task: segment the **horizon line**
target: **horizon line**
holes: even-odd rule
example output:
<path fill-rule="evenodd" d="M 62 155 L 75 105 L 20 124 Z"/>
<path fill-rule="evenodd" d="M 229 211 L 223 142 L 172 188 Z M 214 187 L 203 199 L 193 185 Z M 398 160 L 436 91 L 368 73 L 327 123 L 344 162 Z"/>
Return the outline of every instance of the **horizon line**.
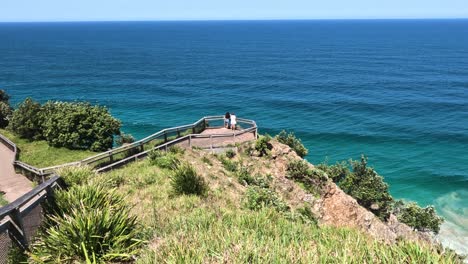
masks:
<path fill-rule="evenodd" d="M 269 18 L 247 19 L 159 19 L 152 19 L 144 20 L 146 19 L 137 20 L 139 19 L 133 20 L 132 19 L 126 20 L 45 20 L 17 21 L 0 21 L 0 23 L 85 23 L 108 22 L 219 22 L 223 22 L 250 21 L 343 21 L 382 20 L 448 20 L 468 20 L 468 17 L 446 17 L 434 18 L 429 17 L 425 18 L 275 18 L 267 19 Z"/>

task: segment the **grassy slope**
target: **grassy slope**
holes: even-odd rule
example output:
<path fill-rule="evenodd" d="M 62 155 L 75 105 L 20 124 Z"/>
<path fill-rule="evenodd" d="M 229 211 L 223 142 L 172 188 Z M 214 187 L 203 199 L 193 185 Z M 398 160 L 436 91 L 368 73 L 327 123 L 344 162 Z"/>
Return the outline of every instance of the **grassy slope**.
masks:
<path fill-rule="evenodd" d="M 119 188 L 135 206 L 134 213 L 138 215 L 147 232 L 149 241 L 136 263 L 306 263 L 429 263 L 454 263 L 453 259 L 444 257 L 425 247 L 413 243 L 405 242 L 390 246 L 382 244 L 355 230 L 322 227 L 292 219 L 287 215 L 268 208 L 257 211 L 246 209 L 242 206 L 245 187 L 239 184 L 233 173 L 225 171 L 214 156 L 198 151 L 184 153 L 184 159 L 192 163 L 209 184 L 210 188 L 209 194 L 203 198 L 195 196 L 176 196 L 171 193 L 170 177 L 172 172 L 152 165 L 146 160 L 132 164 L 124 168 L 97 176 Z M 206 156 L 203 162 L 199 155 Z"/>
<path fill-rule="evenodd" d="M 71 150 L 64 148 L 57 148 L 49 146 L 46 141 L 32 141 L 32 142 L 22 139 L 15 135 L 11 132 L 0 128 L 0 133 L 4 135 L 14 142 L 20 150 L 20 160 L 31 165 L 38 167 L 47 167 L 80 160 L 85 158 L 96 154 L 95 152 L 79 150 Z"/>

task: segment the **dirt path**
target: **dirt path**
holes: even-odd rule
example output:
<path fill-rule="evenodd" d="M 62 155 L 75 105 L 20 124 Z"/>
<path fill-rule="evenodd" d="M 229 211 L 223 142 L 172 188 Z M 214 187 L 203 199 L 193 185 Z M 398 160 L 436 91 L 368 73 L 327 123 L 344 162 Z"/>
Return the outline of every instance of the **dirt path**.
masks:
<path fill-rule="evenodd" d="M 1 143 L 0 144 L 0 191 L 5 192 L 4 197 L 7 201 L 11 202 L 23 195 L 32 189 L 32 182 L 25 177 L 19 174 L 16 174 L 13 165 L 14 158 L 14 154 L 11 150 Z"/>

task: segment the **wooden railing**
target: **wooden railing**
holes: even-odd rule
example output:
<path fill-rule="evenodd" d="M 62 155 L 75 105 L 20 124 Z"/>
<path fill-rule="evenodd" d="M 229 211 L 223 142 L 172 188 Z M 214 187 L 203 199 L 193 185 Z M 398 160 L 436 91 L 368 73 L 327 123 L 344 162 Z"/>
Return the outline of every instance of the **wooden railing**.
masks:
<path fill-rule="evenodd" d="M 146 157 L 147 153 L 154 149 L 166 149 L 170 146 L 187 140 L 190 146 L 192 146 L 192 141 L 196 139 L 207 138 L 212 142 L 216 138 L 225 138 L 234 137 L 247 133 L 253 133 L 257 136 L 257 126 L 255 121 L 241 118 L 237 118 L 238 126 L 241 128 L 230 133 L 206 135 L 200 133 L 208 128 L 218 128 L 224 126 L 224 116 L 208 116 L 202 118 L 194 123 L 176 127 L 164 129 L 140 140 L 123 146 L 106 151 L 79 161 L 43 168 L 37 168 L 19 161 L 14 161 L 15 169 L 20 173 L 30 178 L 36 177 L 36 181 L 43 182 L 49 175 L 53 175 L 60 168 L 71 166 L 89 166 L 96 169 L 99 172 L 106 171 L 132 161 Z M 209 148 L 214 147 L 213 142 Z"/>

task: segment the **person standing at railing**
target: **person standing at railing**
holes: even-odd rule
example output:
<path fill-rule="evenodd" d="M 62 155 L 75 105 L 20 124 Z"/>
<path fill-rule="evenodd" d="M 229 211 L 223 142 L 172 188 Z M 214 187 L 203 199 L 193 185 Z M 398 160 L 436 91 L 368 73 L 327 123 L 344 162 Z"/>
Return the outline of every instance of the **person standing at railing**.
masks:
<path fill-rule="evenodd" d="M 235 114 L 233 113 L 231 113 L 230 116 L 230 125 L 232 130 L 236 130 L 237 119 Z"/>
<path fill-rule="evenodd" d="M 224 125 L 225 123 L 225 128 L 228 128 L 228 130 L 231 126 L 231 119 L 230 119 L 231 117 L 229 112 L 226 112 L 225 116 L 225 120 Z"/>

